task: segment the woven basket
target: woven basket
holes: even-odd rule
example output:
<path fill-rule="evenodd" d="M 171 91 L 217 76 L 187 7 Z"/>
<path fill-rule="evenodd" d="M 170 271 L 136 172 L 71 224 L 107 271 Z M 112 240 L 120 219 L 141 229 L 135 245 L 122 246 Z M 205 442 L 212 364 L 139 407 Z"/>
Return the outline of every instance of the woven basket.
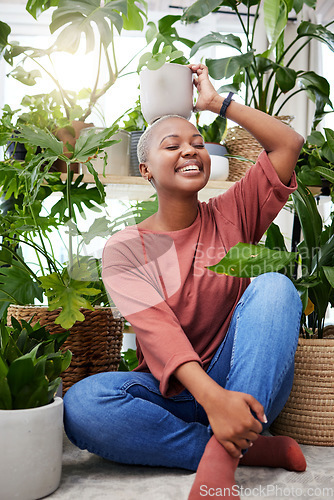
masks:
<path fill-rule="evenodd" d="M 70 330 L 70 335 L 63 345 L 64 349 L 70 349 L 72 353 L 72 360 L 70 366 L 62 375 L 64 393 L 75 383 L 87 376 L 106 371 L 117 371 L 121 357 L 124 321 L 119 312 L 116 308 L 102 307 L 95 307 L 94 310 L 80 309 L 86 319 L 81 322 L 77 321 Z M 28 306 L 12 305 L 8 307 L 7 319 L 9 325 L 12 316 L 19 320 L 28 320 L 33 316 L 32 325 L 38 321 L 42 326 L 46 325 L 51 333 L 64 332 L 63 328 L 54 322 L 60 310 L 48 311 L 48 307 L 40 306 Z"/>
<path fill-rule="evenodd" d="M 237 156 L 241 156 L 250 160 L 256 161 L 263 148 L 257 140 L 246 130 L 240 126 L 236 126 L 228 129 L 224 140 L 224 144 L 228 150 L 228 154 Z M 229 176 L 227 180 L 233 182 L 240 180 L 246 173 L 253 163 L 247 161 L 229 157 Z M 293 120 L 294 116 L 280 116 L 276 118 L 288 125 Z"/>
<path fill-rule="evenodd" d="M 298 442 L 303 444 L 323 446 L 334 446 L 334 339 L 307 339 L 299 338 L 295 359 L 295 372 L 293 385 L 291 393 L 282 411 L 270 427 L 270 431 L 274 434 L 290 436 Z"/>

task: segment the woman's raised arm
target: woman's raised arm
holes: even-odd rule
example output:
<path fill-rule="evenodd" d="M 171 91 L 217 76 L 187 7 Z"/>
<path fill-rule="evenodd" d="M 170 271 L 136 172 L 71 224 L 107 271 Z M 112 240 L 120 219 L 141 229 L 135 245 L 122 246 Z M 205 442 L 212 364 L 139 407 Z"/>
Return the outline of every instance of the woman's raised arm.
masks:
<path fill-rule="evenodd" d="M 264 148 L 268 155 L 272 164 L 276 171 L 280 179 L 284 184 L 288 185 L 295 167 L 299 154 L 304 142 L 304 138 L 291 128 L 275 118 L 263 112 L 236 102 L 232 101 L 228 107 L 226 113 L 226 117 L 235 122 L 250 132 Z M 193 64 L 189 66 L 195 75 L 194 84 L 198 91 L 198 98 L 196 104 L 196 111 L 208 110 L 218 114 L 225 99 L 217 93 L 210 81 L 208 75 L 208 68 L 202 64 Z"/>

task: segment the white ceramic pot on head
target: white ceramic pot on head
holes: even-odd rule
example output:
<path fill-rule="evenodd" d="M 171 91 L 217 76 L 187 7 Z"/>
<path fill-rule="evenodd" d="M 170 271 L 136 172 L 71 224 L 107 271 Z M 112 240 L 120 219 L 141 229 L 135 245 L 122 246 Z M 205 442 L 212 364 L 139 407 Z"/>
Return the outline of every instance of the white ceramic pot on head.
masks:
<path fill-rule="evenodd" d="M 142 112 L 145 119 L 150 124 L 162 116 L 173 114 L 179 115 L 189 119 L 193 108 L 193 95 L 192 72 L 187 66 L 173 63 L 166 63 L 161 68 L 154 70 L 144 69 L 140 75 L 140 95 Z"/>

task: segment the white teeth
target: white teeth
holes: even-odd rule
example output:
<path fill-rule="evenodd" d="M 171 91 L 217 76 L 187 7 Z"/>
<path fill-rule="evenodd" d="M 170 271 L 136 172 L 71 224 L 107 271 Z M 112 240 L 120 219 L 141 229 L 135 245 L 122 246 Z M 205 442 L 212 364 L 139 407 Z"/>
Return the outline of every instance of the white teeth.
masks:
<path fill-rule="evenodd" d="M 179 172 L 194 171 L 199 171 L 199 167 L 196 165 L 188 165 L 188 166 L 178 169 Z"/>

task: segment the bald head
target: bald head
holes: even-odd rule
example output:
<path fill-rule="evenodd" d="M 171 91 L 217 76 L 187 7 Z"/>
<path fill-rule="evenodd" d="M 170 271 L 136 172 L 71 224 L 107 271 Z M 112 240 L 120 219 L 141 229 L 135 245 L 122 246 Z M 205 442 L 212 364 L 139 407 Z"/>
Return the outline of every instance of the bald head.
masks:
<path fill-rule="evenodd" d="M 152 138 L 153 134 L 157 129 L 159 125 L 169 119 L 175 119 L 175 118 L 183 120 L 189 123 L 187 119 L 181 116 L 177 115 L 167 115 L 162 117 L 157 120 L 150 126 L 145 130 L 140 139 L 137 146 L 137 155 L 139 163 L 143 163 L 147 162 Z"/>

